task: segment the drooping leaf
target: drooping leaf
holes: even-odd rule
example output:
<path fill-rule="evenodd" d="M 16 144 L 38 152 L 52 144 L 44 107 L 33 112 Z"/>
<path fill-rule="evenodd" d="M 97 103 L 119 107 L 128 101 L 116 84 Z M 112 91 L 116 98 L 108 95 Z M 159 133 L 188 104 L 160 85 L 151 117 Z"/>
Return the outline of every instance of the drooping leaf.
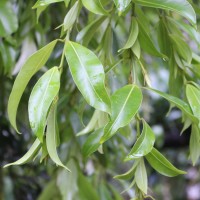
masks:
<path fill-rule="evenodd" d="M 111 100 L 111 120 L 106 126 L 104 129 L 104 134 L 100 142 L 102 143 L 109 139 L 110 138 L 116 133 L 118 129 L 125 126 L 129 124 L 139 109 L 142 101 L 142 94 L 140 89 L 135 85 L 127 85 L 122 88 L 118 90 L 112 95 Z"/>
<path fill-rule="evenodd" d="M 12 163 L 10 163 L 4 166 L 4 168 L 12 165 L 21 165 L 26 163 L 33 159 L 37 154 L 41 146 L 41 144 L 39 140 L 37 139 L 36 139 L 32 146 L 31 146 L 29 150 L 23 157 L 16 161 Z"/>
<path fill-rule="evenodd" d="M 196 123 L 198 123 L 198 121 L 199 121 L 197 117 L 193 115 L 192 111 L 190 107 L 187 103 L 180 99 L 171 95 L 165 93 L 151 88 L 143 88 L 154 92 L 155 92 L 167 100 L 171 103 L 175 105 L 177 107 L 183 112 L 193 121 Z"/>
<path fill-rule="evenodd" d="M 143 193 L 144 191 L 144 194 L 147 194 L 148 184 L 147 174 L 143 158 L 141 158 L 138 165 L 137 165 L 135 173 L 135 180 L 138 187 Z"/>
<path fill-rule="evenodd" d="M 93 21 L 81 30 L 77 35 L 76 40 L 77 42 L 81 42 L 83 45 L 87 46 L 94 35 L 95 33 L 103 22 L 104 22 L 106 18 L 105 16 L 102 16 L 97 19 Z"/>
<path fill-rule="evenodd" d="M 87 139 L 83 146 L 82 151 L 83 155 L 86 157 L 95 152 L 99 148 L 100 144 L 100 140 L 103 135 L 104 131 L 103 133 L 103 128 L 101 128 L 97 130 L 92 133 Z"/>
<path fill-rule="evenodd" d="M 190 151 L 190 157 L 192 161 L 193 165 L 195 165 L 199 158 L 200 154 L 200 147 L 199 149 L 200 143 L 200 136 L 199 129 L 197 125 L 193 124 L 192 127 L 190 139 L 190 143 L 189 147 Z"/>
<path fill-rule="evenodd" d="M 134 44 L 131 48 L 132 51 L 137 58 L 140 59 L 141 54 L 141 50 L 139 41 L 137 39 Z"/>
<path fill-rule="evenodd" d="M 181 174 L 185 174 L 187 173 L 183 171 L 178 169 L 171 164 L 161 153 L 154 148 L 153 148 L 151 152 L 145 156 L 145 157 L 152 167 L 161 174 L 169 177 L 173 177 L 178 175 Z"/>
<path fill-rule="evenodd" d="M 58 165 L 64 168 L 69 171 L 70 171 L 61 161 L 58 156 L 56 148 L 57 146 L 56 142 L 57 138 L 56 133 L 57 135 L 56 128 L 56 105 L 53 105 L 50 111 L 47 122 L 47 127 L 46 140 L 47 150 L 51 159 Z"/>
<path fill-rule="evenodd" d="M 82 0 L 82 2 L 85 8 L 87 8 L 90 12 L 101 15 L 107 15 L 108 13 L 104 8 L 101 2 L 101 0 Z"/>
<path fill-rule="evenodd" d="M 68 41 L 66 45 L 65 54 L 72 76 L 78 88 L 89 105 L 93 106 L 97 109 L 105 112 L 110 113 L 110 99 L 105 88 L 104 79 L 105 81 L 105 75 L 103 67 L 101 63 L 94 53 L 88 49 L 76 43 Z"/>
<path fill-rule="evenodd" d="M 63 22 L 64 26 L 64 31 L 69 30 L 74 24 L 77 19 L 79 11 L 79 1 L 77 1 L 68 12 L 65 17 L 64 20 L 64 24 Z"/>
<path fill-rule="evenodd" d="M 131 21 L 131 26 L 129 32 L 129 36 L 127 41 L 124 47 L 117 52 L 119 52 L 125 49 L 128 49 L 132 47 L 136 41 L 136 40 L 138 36 L 139 30 L 137 20 L 133 17 Z"/>
<path fill-rule="evenodd" d="M 119 15 L 123 12 L 124 12 L 131 2 L 131 0 L 113 0 L 116 6 L 119 13 Z"/>
<path fill-rule="evenodd" d="M 17 132 L 19 133 L 16 123 L 16 116 L 19 103 L 23 93 L 28 83 L 33 75 L 45 64 L 49 57 L 57 42 L 57 40 L 55 40 L 53 41 L 29 57 L 25 63 L 22 67 L 21 70 L 16 78 L 9 98 L 8 105 L 8 114 L 10 121 L 10 122 Z"/>
<path fill-rule="evenodd" d="M 154 145 L 155 140 L 155 136 L 152 130 L 147 123 L 143 120 L 143 129 L 142 133 L 134 145 L 132 149 L 128 155 L 125 159 L 125 161 L 126 161 L 142 157 L 148 154 L 152 149 Z"/>
<path fill-rule="evenodd" d="M 163 9 L 177 12 L 178 13 L 186 18 L 194 25 L 196 24 L 196 16 L 195 12 L 193 8 L 188 1 L 184 0 L 169 0 L 165 1 L 161 0 L 150 0 L 152 1 L 146 0 L 132 0 L 136 3 L 140 5 L 150 7 Z"/>
<path fill-rule="evenodd" d="M 32 129 L 34 133 L 42 143 L 43 140 L 43 136 L 46 124 L 46 120 L 49 108 L 55 97 L 58 93 L 60 86 L 60 72 L 58 71 L 58 67 L 53 67 L 53 68 L 47 71 L 38 81 L 35 85 L 31 93 L 29 100 L 28 111 L 30 124 Z"/>
<path fill-rule="evenodd" d="M 186 89 L 186 95 L 191 108 L 194 115 L 196 117 L 199 119 L 200 119 L 200 89 L 199 89 L 194 86 L 190 84 L 187 84 Z"/>

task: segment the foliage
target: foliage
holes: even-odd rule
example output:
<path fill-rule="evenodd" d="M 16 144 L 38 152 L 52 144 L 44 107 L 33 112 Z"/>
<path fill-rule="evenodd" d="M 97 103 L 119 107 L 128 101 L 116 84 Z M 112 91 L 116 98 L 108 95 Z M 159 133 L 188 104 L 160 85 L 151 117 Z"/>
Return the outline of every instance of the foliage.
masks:
<path fill-rule="evenodd" d="M 52 172 L 53 176 L 52 180 L 45 188 L 39 199 L 66 199 L 122 199 L 122 197 L 109 180 L 106 184 L 104 176 L 109 175 L 122 180 L 132 179 L 132 181 L 128 189 L 127 182 L 122 182 L 120 187 L 127 190 L 134 187 L 134 199 L 144 199 L 150 193 L 148 189 L 148 164 L 159 173 L 165 176 L 171 177 L 187 173 L 172 165 L 168 159 L 161 154 L 156 145 L 157 138 L 145 114 L 145 105 L 151 103 L 151 97 L 154 92 L 169 102 L 171 111 L 176 107 L 182 112 L 181 118 L 184 130 L 191 126 L 191 132 L 189 152 L 192 163 L 196 164 L 200 155 L 199 144 L 200 125 L 199 121 L 200 109 L 200 97 L 199 74 L 200 59 L 198 50 L 200 36 L 197 30 L 197 22 L 196 15 L 200 14 L 198 4 L 192 1 L 180 0 L 170 0 L 166 1 L 156 0 L 108 0 L 38 0 L 35 4 L 1 0 L 0 5 L 0 41 L 0 60 L 1 66 L 0 73 L 9 76 L 17 74 L 8 101 L 8 117 L 15 131 L 20 134 L 24 131 L 20 125 L 26 117 L 25 123 L 29 119 L 32 136 L 35 140 L 29 150 L 22 158 L 5 166 L 24 164 L 39 157 L 41 164 L 49 162 L 49 157 L 57 165 L 64 169 L 58 169 L 56 175 Z M 158 72 L 162 68 L 168 70 L 168 93 L 152 88 L 151 73 L 154 69 Z M 124 161 L 128 163 L 131 169 L 123 174 L 117 176 L 119 164 Z M 95 169 L 93 175 L 89 178 L 81 173 L 85 170 L 89 174 L 91 170 L 86 170 L 90 162 Z M 23 111 L 20 105 L 25 101 L 28 106 L 23 117 L 18 114 Z M 67 14 L 58 16 L 59 12 Z M 34 53 L 36 45 L 39 50 Z M 56 153 L 60 146 L 60 154 Z M 50 16 L 51 10 L 55 15 Z M 25 62 L 22 60 L 29 55 Z M 31 12 L 31 7 L 36 10 Z M 15 11 L 13 5 L 17 6 Z M 29 92 L 31 86 L 33 91 Z M 17 64 L 13 67 L 17 59 Z"/>

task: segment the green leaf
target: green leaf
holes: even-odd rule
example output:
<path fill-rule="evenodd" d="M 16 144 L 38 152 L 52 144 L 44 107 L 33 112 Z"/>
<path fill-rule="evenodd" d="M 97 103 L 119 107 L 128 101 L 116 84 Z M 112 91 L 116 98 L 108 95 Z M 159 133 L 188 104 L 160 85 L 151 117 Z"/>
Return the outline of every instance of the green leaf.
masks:
<path fill-rule="evenodd" d="M 155 136 L 152 130 L 147 123 L 143 120 L 143 129 L 142 133 L 138 139 L 137 140 L 132 149 L 128 155 L 125 159 L 125 161 L 127 161 L 138 158 L 142 157 L 148 154 L 152 149 L 154 145 L 155 141 Z"/>
<path fill-rule="evenodd" d="M 105 88 L 104 79 L 105 81 L 105 75 L 103 67 L 101 63 L 94 53 L 88 49 L 76 43 L 68 41 L 66 45 L 65 54 L 72 76 L 78 88 L 89 105 L 90 105 L 97 109 L 105 112 L 110 113 L 110 99 Z"/>
<path fill-rule="evenodd" d="M 135 174 L 135 170 L 139 162 L 139 159 L 135 160 L 135 161 L 133 165 L 130 170 L 123 174 L 114 176 L 115 179 L 127 180 L 131 179 L 134 175 Z"/>
<path fill-rule="evenodd" d="M 100 142 L 102 143 L 109 139 L 110 138 L 116 133 L 118 129 L 125 126 L 131 122 L 135 115 L 138 111 L 142 102 L 142 93 L 140 89 L 135 85 L 127 85 L 122 88 L 121 88 L 114 93 L 111 98 L 111 121 L 108 123 L 104 129 L 104 134 Z"/>
<path fill-rule="evenodd" d="M 108 15 L 108 13 L 104 8 L 101 2 L 101 0 L 82 0 L 82 2 L 85 8 L 87 8 L 90 12 L 101 15 Z"/>
<path fill-rule="evenodd" d="M 186 42 L 180 37 L 180 35 L 171 34 L 169 35 L 173 43 L 172 43 L 174 47 L 178 53 L 186 62 L 190 64 L 192 59 L 192 52 L 190 48 Z"/>
<path fill-rule="evenodd" d="M 116 6 L 119 13 L 120 16 L 122 12 L 124 12 L 131 2 L 131 0 L 113 0 Z"/>
<path fill-rule="evenodd" d="M 177 12 L 178 13 L 189 20 L 194 26 L 196 23 L 196 16 L 195 12 L 193 8 L 188 1 L 184 0 L 169 0 L 165 1 L 161 0 L 154 0 L 148 1 L 150 0 L 132 0 L 136 3 L 140 5 L 150 7 L 163 9 Z"/>
<path fill-rule="evenodd" d="M 151 152 L 145 156 L 145 157 L 152 167 L 161 174 L 165 176 L 172 177 L 176 176 L 180 174 L 185 174 L 187 173 L 183 171 L 178 169 L 171 164 L 161 153 L 154 148 L 153 148 Z"/>
<path fill-rule="evenodd" d="M 82 151 L 82 152 L 85 158 L 86 157 L 87 157 L 93 153 L 99 148 L 100 144 L 100 140 L 103 135 L 104 131 L 103 133 L 103 128 L 101 128 L 95 131 L 91 134 L 90 135 L 87 139 L 83 146 Z"/>
<path fill-rule="evenodd" d="M 148 185 L 148 181 L 147 174 L 143 158 L 141 158 L 138 165 L 137 166 L 135 173 L 135 180 L 137 185 L 140 190 L 146 194 L 147 194 Z"/>
<path fill-rule="evenodd" d="M 131 48 L 133 46 L 137 39 L 139 31 L 137 20 L 133 17 L 132 17 L 130 30 L 129 31 L 129 36 L 127 41 L 125 45 L 122 49 L 118 50 L 118 52 L 122 51 L 122 50 Z"/>
<path fill-rule="evenodd" d="M 38 0 L 34 5 L 32 8 L 35 9 L 39 7 L 47 6 L 53 3 L 63 2 L 63 0 Z"/>
<path fill-rule="evenodd" d="M 187 84 L 186 87 L 186 95 L 191 108 L 195 117 L 198 117 L 196 118 L 200 119 L 200 90 L 194 86 L 190 84 Z"/>
<path fill-rule="evenodd" d="M 26 163 L 33 159 L 37 154 L 41 146 L 41 144 L 39 140 L 37 139 L 36 139 L 32 146 L 31 146 L 29 150 L 23 157 L 16 161 L 12 163 L 5 165 L 4 168 L 12 165 L 21 165 Z"/>
<path fill-rule="evenodd" d="M 77 1 L 70 10 L 69 10 L 64 19 L 64 31 L 69 30 L 74 24 L 77 19 L 79 11 L 79 1 Z"/>
<path fill-rule="evenodd" d="M 143 27 L 142 22 L 141 23 L 138 19 L 139 31 L 139 33 L 138 38 L 141 46 L 143 50 L 152 55 L 155 56 L 167 59 L 167 56 L 166 56 L 158 51 L 150 37 L 146 31 L 147 30 Z"/>
<path fill-rule="evenodd" d="M 50 158 L 58 165 L 64 168 L 69 171 L 70 171 L 60 160 L 58 156 L 56 148 L 57 144 L 56 145 L 57 138 L 56 133 L 56 105 L 53 105 L 49 113 L 48 119 L 47 121 L 47 125 L 46 142 L 47 148 Z"/>
<path fill-rule="evenodd" d="M 197 125 L 193 124 L 192 127 L 192 129 L 190 138 L 190 142 L 189 146 L 190 150 L 190 157 L 192 161 L 193 165 L 195 165 L 199 158 L 200 154 L 200 138 L 199 129 Z"/>
<path fill-rule="evenodd" d="M 19 103 L 23 93 L 27 85 L 31 78 L 40 68 L 44 66 L 49 57 L 57 42 L 57 40 L 55 40 L 53 41 L 29 57 L 25 63 L 22 67 L 15 81 L 9 98 L 8 105 L 8 116 L 10 120 L 10 122 L 17 132 L 19 133 L 16 123 L 16 116 Z"/>
<path fill-rule="evenodd" d="M 137 39 L 131 49 L 135 56 L 139 59 L 140 59 L 141 54 L 141 50 L 139 41 Z"/>
<path fill-rule="evenodd" d="M 198 118 L 194 116 L 189 105 L 185 102 L 178 98 L 168 94 L 162 92 L 151 88 L 143 88 L 154 92 L 155 92 L 167 100 L 171 103 L 175 105 L 177 107 L 189 117 L 193 122 L 197 123 L 199 122 Z"/>
<path fill-rule="evenodd" d="M 5 0 L 1 0 L 0 3 L 0 36 L 3 37 L 4 37 L 13 33 L 18 29 L 18 18 L 16 14 L 13 9 L 13 5 L 9 1 Z"/>
<path fill-rule="evenodd" d="M 46 124 L 46 120 L 49 108 L 56 95 L 57 95 L 60 87 L 60 72 L 58 71 L 58 67 L 53 67 L 53 68 L 47 71 L 38 81 L 35 85 L 31 93 L 29 100 L 28 111 L 30 124 L 33 131 L 41 142 L 43 141 L 43 136 Z"/>
<path fill-rule="evenodd" d="M 97 19 L 93 21 L 82 29 L 77 35 L 76 40 L 77 42 L 81 42 L 82 40 L 82 44 L 86 46 L 87 46 L 94 35 L 95 33 L 103 22 L 104 22 L 106 18 L 105 16 L 102 16 Z"/>

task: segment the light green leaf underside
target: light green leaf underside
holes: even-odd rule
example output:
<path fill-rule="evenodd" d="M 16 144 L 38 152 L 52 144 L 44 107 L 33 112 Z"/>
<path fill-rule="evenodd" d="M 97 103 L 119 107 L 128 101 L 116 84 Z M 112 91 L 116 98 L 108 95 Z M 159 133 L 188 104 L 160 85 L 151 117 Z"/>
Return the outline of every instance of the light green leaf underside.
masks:
<path fill-rule="evenodd" d="M 55 40 L 53 41 L 29 57 L 25 63 L 22 67 L 15 81 L 9 98 L 8 105 L 8 114 L 10 121 L 10 122 L 17 132 L 19 133 L 18 128 L 17 130 L 16 119 L 17 111 L 20 100 L 25 89 L 32 76 L 42 67 L 43 67 L 49 57 L 57 42 L 57 40 Z"/>
<path fill-rule="evenodd" d="M 145 6 L 150 7 L 163 9 L 177 12 L 178 13 L 186 18 L 194 25 L 196 24 L 196 16 L 195 12 L 193 8 L 188 1 L 184 0 L 164 0 L 166 1 L 160 0 L 133 0 L 134 2 L 143 6 Z"/>
<path fill-rule="evenodd" d="M 21 165 L 26 163 L 30 161 L 35 157 L 39 150 L 41 146 L 41 144 L 39 140 L 37 139 L 36 139 L 32 146 L 31 146 L 29 150 L 23 157 L 16 161 L 12 163 L 5 165 L 4 168 L 12 165 Z"/>
<path fill-rule="evenodd" d="M 43 136 L 46 124 L 46 122 L 47 114 L 51 104 L 55 97 L 58 93 L 60 86 L 60 72 L 58 71 L 58 67 L 53 67 L 53 68 L 47 71 L 38 81 L 35 85 L 31 93 L 29 100 L 28 111 L 30 124 L 33 131 L 42 143 L 43 139 Z"/>
<path fill-rule="evenodd" d="M 176 176 L 180 174 L 186 174 L 186 172 L 180 170 L 173 166 L 161 153 L 154 148 L 153 148 L 151 152 L 145 156 L 145 157 L 152 167 L 161 174 L 165 176 L 172 177 Z"/>
<path fill-rule="evenodd" d="M 72 42 L 68 41 L 66 45 L 65 54 L 73 79 L 76 85 L 89 105 L 90 105 L 97 109 L 105 112 L 110 113 L 110 99 L 105 88 L 104 79 L 105 81 L 105 75 L 103 67 L 101 63 L 97 57 L 93 52 L 77 43 Z"/>
<path fill-rule="evenodd" d="M 57 145 L 56 144 L 57 137 L 56 134 L 56 106 L 53 106 L 50 111 L 47 122 L 47 126 L 46 141 L 47 148 L 50 158 L 58 165 L 64 168 L 69 171 L 70 171 L 61 161 L 58 156 L 56 148 Z"/>
<path fill-rule="evenodd" d="M 82 0 L 82 2 L 85 8 L 87 8 L 90 12 L 101 15 L 107 15 L 108 13 L 103 7 L 102 2 L 101 4 L 101 0 Z"/>
<path fill-rule="evenodd" d="M 152 130 L 148 124 L 144 121 L 143 122 L 143 129 L 142 133 L 134 145 L 132 149 L 128 155 L 125 159 L 126 161 L 134 159 L 139 158 L 148 154 L 152 149 L 154 145 L 155 141 L 155 136 Z"/>
<path fill-rule="evenodd" d="M 104 134 L 100 142 L 103 143 L 115 134 L 119 128 L 123 127 L 130 123 L 133 118 L 138 111 L 140 107 L 142 100 L 142 94 L 140 89 L 135 85 L 127 85 L 122 88 L 121 88 L 114 93 L 111 98 L 111 107 L 112 111 L 111 116 L 111 120 L 106 126 L 104 129 Z"/>

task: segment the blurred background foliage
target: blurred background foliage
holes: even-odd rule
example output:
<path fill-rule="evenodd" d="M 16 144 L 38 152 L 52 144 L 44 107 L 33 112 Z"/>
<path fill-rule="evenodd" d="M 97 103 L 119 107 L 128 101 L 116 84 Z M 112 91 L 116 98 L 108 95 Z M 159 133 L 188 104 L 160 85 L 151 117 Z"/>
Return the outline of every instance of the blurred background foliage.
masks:
<path fill-rule="evenodd" d="M 15 77 L 26 58 L 38 49 L 54 39 L 60 37 L 60 29 L 55 29 L 61 24 L 68 10 L 65 5 L 67 1 L 50 5 L 41 15 L 37 22 L 36 11 L 32 9 L 34 2 L 29 0 L 25 1 L 15 0 L 0 0 L 0 7 L 0 199 L 11 200 L 32 200 L 36 199 L 43 200 L 54 200 L 58 199 L 73 200 L 89 200 L 98 199 L 102 200 L 121 199 L 130 199 L 135 194 L 132 188 L 121 194 L 124 189 L 128 188 L 127 182 L 113 179 L 115 175 L 126 171 L 130 168 L 130 164 L 121 162 L 129 151 L 125 147 L 131 147 L 135 138 L 135 132 L 131 125 L 120 130 L 121 135 L 118 135 L 107 143 L 103 155 L 98 152 L 86 159 L 82 157 L 81 149 L 86 137 L 76 137 L 75 133 L 79 132 L 90 119 L 93 109 L 86 105 L 70 76 L 68 69 L 64 68 L 65 72 L 62 76 L 62 80 L 58 110 L 58 122 L 61 145 L 59 149 L 59 155 L 64 162 L 73 172 L 69 173 L 62 169 L 57 167 L 46 158 L 41 165 L 36 157 L 34 162 L 21 166 L 12 166 L 2 170 L 2 166 L 19 158 L 27 151 L 33 141 L 28 121 L 27 104 L 31 89 L 42 73 L 59 62 L 63 47 L 57 45 L 51 57 L 45 67 L 32 78 L 21 100 L 17 118 L 18 125 L 23 134 L 18 136 L 9 123 L 6 111 L 8 99 Z M 188 158 L 188 148 L 190 133 L 190 127 L 180 136 L 182 128 L 180 111 L 175 109 L 167 115 L 170 106 L 167 101 L 151 94 L 146 94 L 143 103 L 143 116 L 149 123 L 156 134 L 156 146 L 177 167 L 187 171 L 187 175 L 170 178 L 162 176 L 149 167 L 148 172 L 150 193 L 155 199 L 172 200 L 181 200 L 185 199 L 196 200 L 200 199 L 200 162 L 194 168 Z M 146 54 L 145 59 L 148 64 L 148 70 L 152 83 L 152 87 L 164 91 L 168 90 L 167 86 L 169 73 L 162 59 L 152 57 Z M 121 65 L 109 74 L 110 85 L 114 90 L 126 84 L 129 71 L 126 67 L 126 62 Z M 120 22 L 121 26 L 116 28 L 117 34 L 113 33 L 113 50 L 117 48 L 126 42 L 130 20 L 128 16 L 126 22 Z M 151 22 L 150 31 L 151 35 L 155 40 L 157 28 L 158 17 L 154 9 L 144 8 L 145 17 Z M 84 8 L 80 14 L 79 22 L 74 32 L 78 32 L 92 18 Z M 102 33 L 97 32 L 90 45 L 93 50 L 99 42 Z M 199 54 L 199 44 L 188 37 L 191 48 Z M 192 2 L 197 13 L 197 20 L 199 23 L 200 9 L 200 4 L 198 0 Z M 102 53 L 102 62 L 107 55 Z M 181 16 L 175 16 L 178 20 Z"/>

